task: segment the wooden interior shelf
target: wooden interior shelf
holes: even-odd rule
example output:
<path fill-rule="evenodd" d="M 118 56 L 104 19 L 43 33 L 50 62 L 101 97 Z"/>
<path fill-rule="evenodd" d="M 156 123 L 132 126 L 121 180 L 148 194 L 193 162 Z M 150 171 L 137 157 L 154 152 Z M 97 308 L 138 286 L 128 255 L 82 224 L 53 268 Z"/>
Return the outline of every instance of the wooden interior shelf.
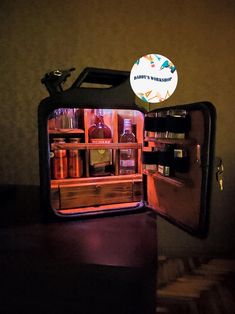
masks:
<path fill-rule="evenodd" d="M 185 180 L 174 177 L 167 177 L 160 174 L 156 172 L 155 173 L 151 173 L 147 171 L 144 170 L 144 174 L 152 176 L 152 177 L 157 179 L 157 180 L 166 182 L 177 187 L 181 187 L 185 186 L 186 182 Z M 188 182 L 187 183 L 188 185 Z"/>
<path fill-rule="evenodd" d="M 140 204 L 140 202 L 131 202 L 127 203 L 121 203 L 106 205 L 91 207 L 77 208 L 67 209 L 63 209 L 57 211 L 61 214 L 69 215 L 67 214 L 73 214 L 85 212 L 95 212 L 100 210 L 104 211 L 108 211 L 116 209 L 120 209 L 119 210 L 127 208 L 129 209 L 138 207 Z M 101 206 L 101 210 L 100 208 Z"/>
<path fill-rule="evenodd" d="M 137 174 L 125 175 L 106 176 L 100 177 L 94 177 L 84 178 L 86 177 L 78 178 L 69 178 L 57 180 L 51 180 L 51 186 L 54 187 L 61 185 L 81 184 L 90 183 L 96 183 L 98 184 L 104 182 L 124 181 L 142 181 L 142 174 L 135 173 Z"/>
<path fill-rule="evenodd" d="M 62 134 L 60 135 L 67 134 L 82 134 L 86 132 L 82 129 L 76 129 L 70 128 L 72 129 L 49 129 L 48 132 L 50 134 Z"/>
<path fill-rule="evenodd" d="M 126 149 L 130 148 L 135 149 L 140 149 L 142 148 L 142 144 L 140 143 L 109 143 L 105 144 L 89 143 L 80 143 L 76 144 L 72 143 L 68 143 L 62 144 L 53 143 L 51 144 L 51 148 L 52 150 L 59 149 L 63 149 L 67 150 L 74 149 L 84 150 L 95 149 Z"/>
<path fill-rule="evenodd" d="M 163 138 L 158 138 L 146 137 L 144 140 L 144 141 L 160 143 L 168 144 L 172 144 L 187 145 L 194 145 L 196 144 L 196 140 L 192 138 L 183 139 Z"/>

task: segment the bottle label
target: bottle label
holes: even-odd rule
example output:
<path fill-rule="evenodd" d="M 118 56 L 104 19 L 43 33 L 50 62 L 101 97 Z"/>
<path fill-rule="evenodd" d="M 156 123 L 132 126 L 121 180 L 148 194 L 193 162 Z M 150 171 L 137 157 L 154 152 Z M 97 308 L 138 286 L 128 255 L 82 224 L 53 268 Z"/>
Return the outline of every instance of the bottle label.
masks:
<path fill-rule="evenodd" d="M 158 168 L 156 164 L 145 164 L 144 167 L 145 170 L 150 171 L 157 171 Z"/>
<path fill-rule="evenodd" d="M 134 167 L 135 165 L 135 160 L 134 159 L 131 159 L 127 160 L 120 160 L 120 166 L 123 167 Z"/>
<path fill-rule="evenodd" d="M 158 165 L 158 171 L 161 175 L 165 176 L 169 176 L 170 174 L 170 167 L 161 165 Z"/>
<path fill-rule="evenodd" d="M 94 149 L 90 150 L 90 165 L 94 167 L 100 167 L 105 166 L 111 164 L 112 156 L 112 151 L 108 149 Z M 94 144 L 108 144 L 112 143 L 112 139 L 110 138 L 106 138 L 102 139 L 91 139 L 90 142 Z"/>

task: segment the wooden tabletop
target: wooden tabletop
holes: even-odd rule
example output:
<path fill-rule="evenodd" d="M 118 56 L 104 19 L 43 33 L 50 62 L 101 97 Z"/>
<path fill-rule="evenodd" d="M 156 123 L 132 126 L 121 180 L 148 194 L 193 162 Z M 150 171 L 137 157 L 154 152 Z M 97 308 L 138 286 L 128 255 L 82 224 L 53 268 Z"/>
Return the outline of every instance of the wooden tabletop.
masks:
<path fill-rule="evenodd" d="M 39 188 L 31 186 L 18 187 L 1 187 L 2 211 L 2 218 L 0 224 L 0 265 L 1 272 L 0 289 L 2 297 L 0 301 L 1 313 L 18 313 L 22 310 L 26 313 L 117 313 L 154 313 L 155 307 L 155 286 L 157 251 L 156 219 L 152 213 L 147 212 L 91 219 L 75 220 L 63 222 L 49 222 L 45 223 L 41 221 L 39 202 Z"/>

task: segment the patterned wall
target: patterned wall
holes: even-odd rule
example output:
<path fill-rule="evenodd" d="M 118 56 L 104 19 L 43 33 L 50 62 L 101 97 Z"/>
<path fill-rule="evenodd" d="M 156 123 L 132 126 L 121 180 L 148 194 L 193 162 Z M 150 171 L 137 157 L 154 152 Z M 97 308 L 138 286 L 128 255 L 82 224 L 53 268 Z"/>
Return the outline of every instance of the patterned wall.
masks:
<path fill-rule="evenodd" d="M 134 60 L 147 53 L 157 52 L 168 57 L 176 64 L 179 77 L 178 86 L 173 96 L 166 101 L 164 105 L 187 103 L 203 100 L 209 100 L 215 104 L 218 112 L 217 155 L 223 156 L 226 170 L 226 190 L 222 196 L 213 195 L 213 203 L 216 207 L 214 219 L 219 222 L 223 206 L 233 201 L 232 195 L 235 164 L 235 145 L 230 142 L 235 132 L 234 104 L 235 94 L 234 84 L 235 74 L 234 46 L 235 30 L 234 24 L 235 10 L 235 2 L 231 0 L 199 0 L 163 1 L 153 0 L 143 1 L 121 0 L 99 0 L 71 0 L 67 1 L 55 0 L 42 1 L 32 0 L 0 0 L 1 75 L 0 80 L 1 124 L 0 183 L 23 184 L 38 184 L 37 104 L 48 94 L 40 82 L 42 75 L 50 69 L 74 66 L 77 70 L 70 82 L 84 67 L 89 66 L 126 70 L 130 70 Z M 216 232 L 222 232 L 228 227 L 229 217 L 222 227 L 218 227 Z M 165 228 L 170 229 L 162 223 L 159 230 L 165 235 Z"/>

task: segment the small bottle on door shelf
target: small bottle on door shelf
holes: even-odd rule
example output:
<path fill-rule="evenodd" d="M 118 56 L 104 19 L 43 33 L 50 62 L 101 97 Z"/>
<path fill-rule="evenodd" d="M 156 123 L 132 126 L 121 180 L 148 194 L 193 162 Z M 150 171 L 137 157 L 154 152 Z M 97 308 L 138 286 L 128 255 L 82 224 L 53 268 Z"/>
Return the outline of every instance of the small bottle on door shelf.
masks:
<path fill-rule="evenodd" d="M 149 146 L 151 147 L 143 147 L 143 152 L 142 156 L 143 164 L 143 169 L 145 173 L 156 173 L 158 169 L 158 164 L 157 166 L 158 160 L 158 148 L 153 146 Z"/>
<path fill-rule="evenodd" d="M 145 138 L 165 138 L 166 136 L 167 116 L 167 111 L 160 111 L 158 112 L 154 112 L 148 113 L 145 119 Z"/>
<path fill-rule="evenodd" d="M 98 149 L 91 149 L 90 152 L 89 166 L 90 176 L 105 176 L 113 174 L 112 159 L 112 149 L 103 149 L 102 147 Z M 104 114 L 102 109 L 95 109 L 95 120 L 93 125 L 91 125 L 88 131 L 89 138 L 89 142 L 95 144 L 107 144 L 112 143 L 112 135 L 111 130 L 104 122 Z"/>
<path fill-rule="evenodd" d="M 154 173 L 158 170 L 158 166 L 155 164 L 143 164 L 143 170 L 148 172 L 150 173 Z"/>
<path fill-rule="evenodd" d="M 161 111 L 156 113 L 157 121 L 157 123 L 155 135 L 156 138 L 165 138 L 166 136 L 166 127 L 167 115 L 167 111 Z"/>
<path fill-rule="evenodd" d="M 69 177 L 73 178 L 77 178 L 82 176 L 83 174 L 83 162 L 81 157 L 80 152 L 77 148 L 73 149 L 70 149 L 69 152 L 68 169 L 69 167 Z M 73 144 L 77 144 L 79 143 L 81 139 L 79 138 L 70 138 L 69 142 Z"/>
<path fill-rule="evenodd" d="M 56 179 L 64 179 L 68 177 L 68 164 L 66 150 L 58 147 L 54 151 L 54 153 L 52 153 L 53 159 L 52 166 L 53 164 L 53 178 Z M 65 139 L 63 138 L 54 138 L 53 141 L 53 143 L 59 145 L 61 144 L 65 144 Z"/>
<path fill-rule="evenodd" d="M 119 173 L 122 175 L 132 174 L 136 173 L 136 150 L 131 148 L 126 148 L 128 149 L 120 149 L 120 168 Z M 132 132 L 132 124 L 130 119 L 124 119 L 123 133 L 120 138 L 120 142 L 123 143 L 134 143 L 136 142 L 136 138 L 134 134 Z"/>
<path fill-rule="evenodd" d="M 178 146 L 174 148 L 174 159 L 173 163 L 175 172 L 184 173 L 189 171 L 190 165 L 190 160 L 188 155 L 188 151 L 183 147 Z"/>
<path fill-rule="evenodd" d="M 169 138 L 180 139 L 184 139 L 186 135 L 186 132 L 189 126 L 188 125 L 188 121 L 187 111 L 182 109 L 172 109 L 168 111 L 168 117 L 167 128 L 166 137 Z"/>
<path fill-rule="evenodd" d="M 147 138 L 154 138 L 155 136 L 155 123 L 154 123 L 155 121 L 156 113 L 151 113 L 153 112 L 146 114 L 145 121 L 145 128 L 144 137 Z"/>
<path fill-rule="evenodd" d="M 162 146 L 158 148 L 158 155 L 159 153 L 158 162 L 158 173 L 162 175 L 163 176 L 168 177 L 172 175 L 172 168 L 173 152 L 174 146 L 170 144 L 162 144 Z"/>

